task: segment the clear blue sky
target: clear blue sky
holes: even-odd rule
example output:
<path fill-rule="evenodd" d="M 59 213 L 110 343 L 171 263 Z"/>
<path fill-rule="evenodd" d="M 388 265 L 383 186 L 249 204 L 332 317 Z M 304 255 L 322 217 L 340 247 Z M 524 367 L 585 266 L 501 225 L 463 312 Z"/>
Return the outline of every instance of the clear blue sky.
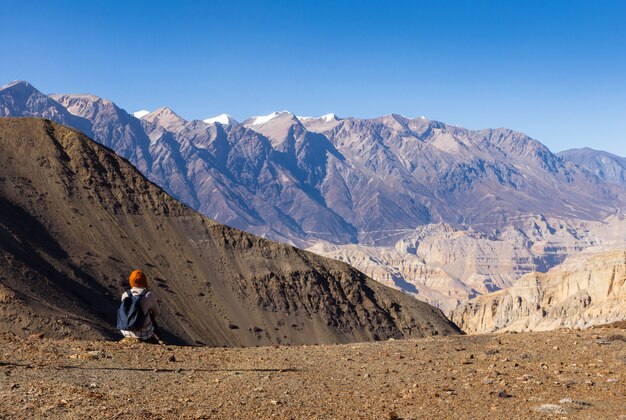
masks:
<path fill-rule="evenodd" d="M 626 157 L 626 1 L 587 0 L 461 1 L 196 1 L 20 1 L 2 1 L 0 84 L 24 78 L 46 93 L 92 93 L 111 99 L 128 111 L 168 106 L 187 119 L 204 118 L 225 112 L 239 119 L 285 109 L 301 115 L 319 115 L 333 111 L 341 116 L 371 117 L 392 113 L 430 118 L 471 128 L 507 127 L 522 131 L 546 143 L 554 151 L 591 145 Z"/>

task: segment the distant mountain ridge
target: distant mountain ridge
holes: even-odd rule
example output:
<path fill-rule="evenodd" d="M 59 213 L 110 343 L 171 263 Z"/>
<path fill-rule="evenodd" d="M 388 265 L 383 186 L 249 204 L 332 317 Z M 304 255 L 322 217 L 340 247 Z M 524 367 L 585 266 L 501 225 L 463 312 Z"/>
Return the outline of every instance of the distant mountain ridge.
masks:
<path fill-rule="evenodd" d="M 507 286 L 528 270 L 546 270 L 584 247 L 596 244 L 596 236 L 585 233 L 587 222 L 599 222 L 622 211 L 626 205 L 626 184 L 617 181 L 619 161 L 609 160 L 609 166 L 599 171 L 597 158 L 592 167 L 566 153 L 559 157 L 535 139 L 507 128 L 470 130 L 423 118 L 408 118 L 395 114 L 366 120 L 329 114 L 318 118 L 298 117 L 287 110 L 250 118 L 240 123 L 225 114 L 205 121 L 186 121 L 169 108 L 160 108 L 137 119 L 108 100 L 91 95 L 56 94 L 46 96 L 24 81 L 0 88 L 0 116 L 41 116 L 81 130 L 130 161 L 148 178 L 185 203 L 216 221 L 271 239 L 315 250 L 325 255 L 345 258 L 377 279 L 409 292 L 426 291 L 422 298 L 443 308 L 479 293 Z M 471 249 L 457 250 L 473 269 L 462 271 L 444 260 L 459 257 L 431 242 L 455 234 L 463 237 L 468 230 L 487 238 L 465 242 Z M 535 240 L 536 221 L 549 220 L 563 227 L 564 242 L 552 243 L 550 221 L 542 239 Z M 405 252 L 402 248 L 421 229 L 434 232 L 420 246 L 431 254 Z M 510 235 L 504 252 L 517 260 L 516 264 L 487 266 L 482 261 L 494 261 L 502 249 L 502 234 Z M 364 251 L 333 249 L 350 245 L 370 247 Z M 398 253 L 414 262 L 400 269 Z M 423 268 L 425 261 L 436 266 Z"/>
<path fill-rule="evenodd" d="M 615 155 L 604 151 L 600 151 L 589 148 L 583 148 L 581 149 L 573 149 L 557 153 L 557 155 L 566 160 L 572 162 L 578 166 L 592 173 L 602 179 L 606 181 L 622 185 L 626 185 L 626 158 Z"/>
<path fill-rule="evenodd" d="M 484 231 L 515 223 L 515 219 L 538 215 L 597 220 L 614 212 L 623 205 L 623 190 L 556 156 L 540 143 L 520 133 L 506 129 L 472 131 L 421 118 L 409 119 L 394 114 L 368 120 L 330 117 L 300 120 L 290 112 L 280 112 L 238 123 L 222 124 L 218 122 L 186 121 L 167 108 L 156 110 L 138 120 L 109 101 L 90 95 L 43 95 L 28 83 L 20 82 L 0 90 L 0 115 L 45 117 L 81 129 L 129 160 L 151 179 L 199 211 L 224 223 L 275 239 L 302 245 L 320 240 L 336 243 L 392 244 L 418 225 L 442 222 L 455 226 L 468 225 Z"/>

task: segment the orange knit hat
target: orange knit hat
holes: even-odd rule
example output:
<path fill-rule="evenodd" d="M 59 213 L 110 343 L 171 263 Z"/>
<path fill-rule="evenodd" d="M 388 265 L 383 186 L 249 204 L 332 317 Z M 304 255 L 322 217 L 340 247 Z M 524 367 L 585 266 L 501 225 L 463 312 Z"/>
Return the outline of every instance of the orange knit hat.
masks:
<path fill-rule="evenodd" d="M 134 270 L 130 275 L 129 279 L 131 287 L 137 287 L 146 288 L 147 286 L 147 278 L 145 274 L 140 270 Z"/>

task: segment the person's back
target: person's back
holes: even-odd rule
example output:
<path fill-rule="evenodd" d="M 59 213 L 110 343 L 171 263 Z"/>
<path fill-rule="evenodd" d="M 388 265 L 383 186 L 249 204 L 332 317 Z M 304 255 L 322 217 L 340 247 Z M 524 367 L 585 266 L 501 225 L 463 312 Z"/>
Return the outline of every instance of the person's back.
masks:
<path fill-rule="evenodd" d="M 122 294 L 121 301 L 129 297 L 129 293 L 136 296 L 140 296 L 140 305 L 144 316 L 142 324 L 139 328 L 131 330 L 120 329 L 123 336 L 129 338 L 136 338 L 142 341 L 157 343 L 158 339 L 155 335 L 155 325 L 154 318 L 158 316 L 160 312 L 156 297 L 152 292 L 148 290 L 147 279 L 144 273 L 139 270 L 134 270 L 130 275 L 129 280 L 131 288 Z"/>

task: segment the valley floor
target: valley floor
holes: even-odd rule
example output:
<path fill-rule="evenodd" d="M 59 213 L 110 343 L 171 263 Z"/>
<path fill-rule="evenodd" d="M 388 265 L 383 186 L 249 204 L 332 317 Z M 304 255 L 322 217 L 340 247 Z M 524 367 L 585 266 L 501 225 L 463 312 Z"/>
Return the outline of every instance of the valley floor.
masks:
<path fill-rule="evenodd" d="M 8 335 L 0 336 L 0 418 L 66 417 L 71 418 L 266 418 L 522 418 L 548 416 L 575 418 L 626 418 L 626 328 L 613 326 L 582 331 L 563 330 L 554 332 L 463 336 L 341 345 L 243 348 L 239 349 L 179 347 L 109 342 L 59 341 L 38 338 L 24 339 Z"/>

